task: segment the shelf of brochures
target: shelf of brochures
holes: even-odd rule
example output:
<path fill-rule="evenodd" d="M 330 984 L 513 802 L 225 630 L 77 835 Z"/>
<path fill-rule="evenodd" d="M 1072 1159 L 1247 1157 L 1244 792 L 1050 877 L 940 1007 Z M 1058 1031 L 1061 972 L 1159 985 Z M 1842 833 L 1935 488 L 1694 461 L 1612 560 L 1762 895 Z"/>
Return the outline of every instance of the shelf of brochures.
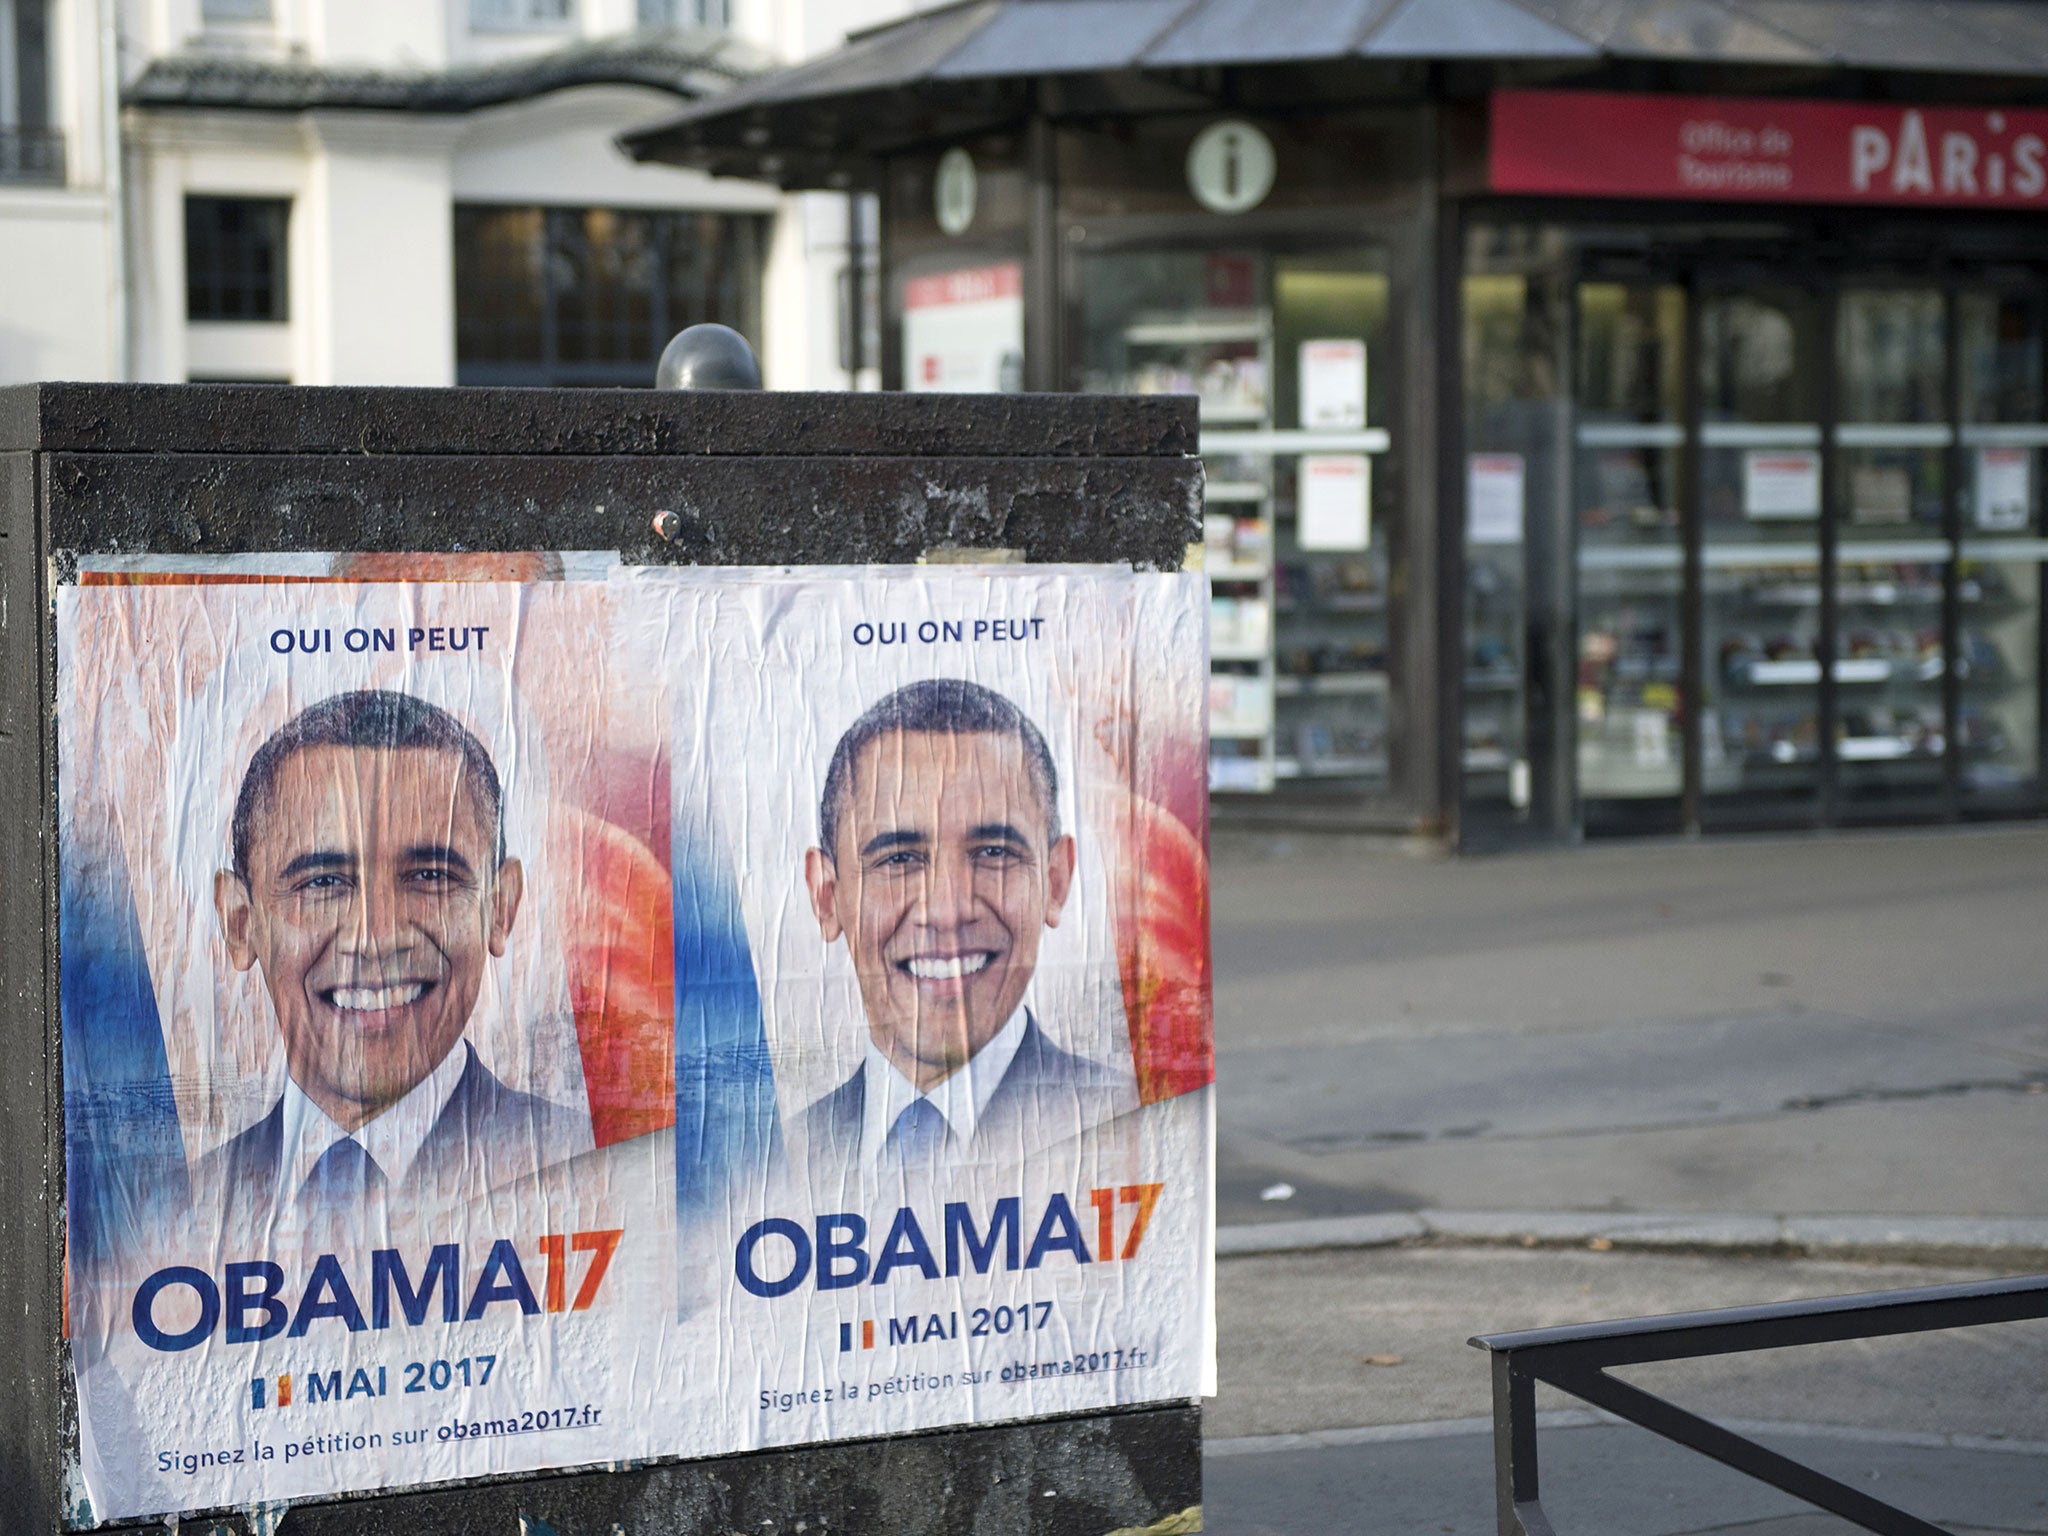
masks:
<path fill-rule="evenodd" d="M 1388 453 L 1392 443 L 1388 432 L 1380 427 L 1340 430 L 1258 428 L 1241 431 L 1208 431 L 1215 422 L 1205 414 L 1200 448 L 1204 454 L 1235 454 L 1258 456 L 1340 453 L 1374 455 Z"/>
<path fill-rule="evenodd" d="M 1216 311 L 1182 317 L 1141 320 L 1126 326 L 1123 333 L 1127 345 L 1138 347 L 1197 347 L 1214 344 L 1245 343 L 1264 345 L 1270 339 L 1270 326 L 1263 311 Z"/>
<path fill-rule="evenodd" d="M 1379 553 L 1295 549 L 1291 537 L 1289 488 L 1299 455 L 1386 453 L 1389 435 L 1380 428 L 1314 429 L 1283 425 L 1274 410 L 1275 338 L 1270 309 L 1250 307 L 1131 314 L 1120 330 L 1122 378 L 1106 378 L 1105 387 L 1196 396 L 1205 469 L 1203 566 L 1211 594 L 1210 691 L 1211 789 L 1228 793 L 1270 794 L 1282 781 L 1386 780 L 1385 562 Z"/>
<path fill-rule="evenodd" d="M 1211 789 L 1266 794 L 1274 788 L 1274 665 L 1273 468 L 1270 460 L 1225 460 L 1212 454 L 1205 487 L 1204 566 L 1211 592 L 1210 689 Z M 1126 391 L 1194 394 L 1205 431 L 1257 431 L 1269 427 L 1273 347 L 1270 313 L 1261 307 L 1134 315 L 1122 330 Z"/>
<path fill-rule="evenodd" d="M 1210 504 L 1251 502 L 1264 503 L 1269 497 L 1269 487 L 1261 483 L 1250 481 L 1211 480 L 1206 483 L 1204 490 L 1205 501 Z"/>
<path fill-rule="evenodd" d="M 1223 425 L 1256 425 L 1264 423 L 1265 405 L 1202 400 L 1200 408 L 1200 420 L 1206 424 Z"/>
<path fill-rule="evenodd" d="M 1292 756 L 1276 758 L 1276 776 L 1281 780 L 1298 780 L 1324 778 L 1383 777 L 1388 770 L 1388 761 L 1384 756 L 1337 756 L 1303 760 Z"/>
<path fill-rule="evenodd" d="M 1882 736 L 1878 737 L 1850 737 L 1841 739 L 1837 745 L 1837 755 L 1842 762 L 1899 761 L 1916 755 L 1937 756 L 1931 752 L 1923 752 L 1910 741 L 1899 737 Z"/>
<path fill-rule="evenodd" d="M 1881 658 L 1853 658 L 1837 660 L 1831 670 L 1834 681 L 1844 684 L 1871 684 L 1889 681 L 1896 676 L 1911 677 L 1924 681 L 1938 680 L 1941 675 L 1941 662 L 1938 656 L 1929 659 L 1897 662 Z M 1731 668 L 1730 681 L 1762 686 L 1810 685 L 1820 682 L 1823 670 L 1818 660 L 1807 658 L 1790 658 L 1779 660 L 1760 660 Z"/>
<path fill-rule="evenodd" d="M 1205 518 L 1205 568 L 1211 591 L 1210 697 L 1211 789 L 1266 794 L 1274 787 L 1273 568 L 1270 559 L 1270 506 L 1239 499 L 1224 503 L 1227 511 L 1212 508 Z M 1237 549 L 1241 532 L 1246 549 L 1242 555 Z"/>
<path fill-rule="evenodd" d="M 1226 644 L 1211 642 L 1211 661 L 1263 663 L 1270 657 L 1270 647 L 1262 645 Z"/>
<path fill-rule="evenodd" d="M 1295 676 L 1281 676 L 1275 680 L 1276 696 L 1285 697 L 1386 693 L 1391 688 L 1387 673 L 1362 671 L 1353 673 L 1328 672 Z"/>

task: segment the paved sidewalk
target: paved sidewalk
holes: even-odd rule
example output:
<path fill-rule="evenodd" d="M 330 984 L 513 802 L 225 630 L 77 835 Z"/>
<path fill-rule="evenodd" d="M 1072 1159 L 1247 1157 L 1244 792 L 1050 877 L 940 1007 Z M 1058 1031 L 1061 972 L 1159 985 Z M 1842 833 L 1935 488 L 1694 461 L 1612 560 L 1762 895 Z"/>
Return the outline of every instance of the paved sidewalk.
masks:
<path fill-rule="evenodd" d="M 1438 1536 L 1490 1536 L 1495 1531 L 1490 1434 L 1462 1425 L 1447 1433 L 1404 1435 L 1322 1447 L 1244 1447 L 1205 1458 L 1205 1529 L 1217 1536 Z M 1560 1536 L 1839 1536 L 1850 1526 L 1638 1429 L 1597 1424 L 1543 1431 L 1544 1506 Z M 1963 1536 L 2034 1536 L 2048 1529 L 2048 1447 L 2016 1452 L 1932 1448 L 1907 1440 L 1838 1436 L 1795 1426 L 1758 1430 L 1766 1444 Z"/>

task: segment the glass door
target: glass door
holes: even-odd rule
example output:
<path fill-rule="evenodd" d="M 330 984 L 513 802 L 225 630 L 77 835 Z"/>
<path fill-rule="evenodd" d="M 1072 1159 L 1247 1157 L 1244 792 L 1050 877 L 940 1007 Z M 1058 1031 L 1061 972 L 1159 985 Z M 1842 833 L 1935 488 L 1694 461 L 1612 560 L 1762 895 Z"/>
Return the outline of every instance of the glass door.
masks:
<path fill-rule="evenodd" d="M 1839 293 L 1836 310 L 1835 461 L 1829 495 L 1835 540 L 1832 670 L 1835 820 L 1940 814 L 1948 805 L 1948 648 L 1945 619 L 1952 547 L 1948 530 L 1949 466 L 1955 437 L 1948 401 L 1948 300 L 1938 286 L 1848 285 Z"/>
<path fill-rule="evenodd" d="M 1465 816 L 1470 823 L 1499 771 L 1533 763 L 1540 814 L 1546 738 L 1561 743 L 1562 816 L 1589 832 L 1822 826 L 2048 810 L 2048 634 L 2041 617 L 2048 564 L 2048 284 L 2035 269 L 1983 267 L 1960 277 L 1867 268 L 1798 280 L 1789 260 L 1705 246 L 1657 253 L 1582 248 L 1570 278 L 1562 473 L 1544 472 L 1555 385 L 1537 369 L 1550 338 L 1535 282 L 1525 276 L 1467 276 L 1468 495 Z M 1539 643 L 1551 560 L 1562 572 L 1569 669 L 1554 677 Z M 1505 797 L 1533 828 L 1540 817 L 1510 776 Z"/>
<path fill-rule="evenodd" d="M 2041 485 L 2048 440 L 2048 330 L 2039 276 L 2021 275 L 2008 283 L 1965 288 L 1957 304 L 1961 506 L 1955 640 L 1957 784 L 1961 810 L 1993 814 L 2037 810 L 2043 803 L 2043 630 L 2040 613 L 2048 539 L 2044 537 Z"/>
<path fill-rule="evenodd" d="M 1694 363 L 1699 392 L 1700 623 L 1699 820 L 1703 826 L 1812 825 L 1822 816 L 1825 759 L 1823 722 L 1830 689 L 1823 677 L 1822 520 L 1824 502 L 1823 385 L 1827 376 L 1826 297 L 1814 290 L 1771 281 L 1766 274 L 1729 270 L 1702 279 L 1699 291 L 1699 354 Z"/>
<path fill-rule="evenodd" d="M 1463 288 L 1463 369 L 1465 401 L 1463 653 L 1461 670 L 1459 835 L 1466 847 L 1507 844 L 1570 833 L 1574 819 L 1570 749 L 1575 663 L 1569 556 L 1571 530 L 1570 275 L 1561 247 L 1511 231 L 1474 231 Z"/>
<path fill-rule="evenodd" d="M 1384 789 L 1390 781 L 1389 562 L 1385 535 L 1390 486 L 1377 453 L 1392 410 L 1389 383 L 1390 288 L 1384 255 L 1376 250 L 1337 250 L 1274 256 L 1275 393 L 1282 423 L 1292 422 L 1295 436 L 1276 441 L 1279 515 L 1275 525 L 1277 758 L 1279 776 L 1301 794 L 1331 795 Z"/>
<path fill-rule="evenodd" d="M 1675 830 L 1681 826 L 1684 779 L 1684 532 L 1686 288 L 1674 281 L 1637 276 L 1604 280 L 1592 275 L 1577 284 L 1574 442 L 1576 671 L 1573 701 L 1579 807 L 1588 833 Z"/>

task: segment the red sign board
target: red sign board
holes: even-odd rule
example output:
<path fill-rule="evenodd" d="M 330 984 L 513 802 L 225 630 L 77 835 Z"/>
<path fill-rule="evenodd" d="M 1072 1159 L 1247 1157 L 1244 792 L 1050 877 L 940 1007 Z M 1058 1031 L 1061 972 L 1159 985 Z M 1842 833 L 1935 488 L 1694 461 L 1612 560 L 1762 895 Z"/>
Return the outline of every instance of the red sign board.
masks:
<path fill-rule="evenodd" d="M 2048 111 L 1564 91 L 1501 91 L 1492 96 L 1489 185 L 1497 192 L 1727 201 L 2006 208 L 2048 207 Z"/>
<path fill-rule="evenodd" d="M 959 269 L 911 279 L 904 286 L 904 307 L 908 310 L 919 310 L 1021 297 L 1023 273 L 1019 262 Z"/>

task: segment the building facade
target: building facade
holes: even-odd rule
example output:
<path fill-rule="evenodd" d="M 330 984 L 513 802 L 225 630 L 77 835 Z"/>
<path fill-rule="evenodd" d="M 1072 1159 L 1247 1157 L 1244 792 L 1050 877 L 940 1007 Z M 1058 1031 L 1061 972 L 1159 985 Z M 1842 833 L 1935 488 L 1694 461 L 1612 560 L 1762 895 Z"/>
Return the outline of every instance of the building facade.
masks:
<path fill-rule="evenodd" d="M 2043 452 L 2048 449 L 2048 7 L 2033 0 L 1529 0 L 1358 0 L 1279 12 L 1257 0 L 980 0 L 867 33 L 811 63 L 749 83 L 629 139 L 644 157 L 800 187 L 872 188 L 880 202 L 883 381 L 892 388 L 1167 390 L 1200 396 L 1209 487 L 1204 558 L 1212 583 L 1212 787 L 1223 818 L 1426 831 L 1466 844 L 1615 832 L 1790 828 L 2038 814 L 2044 806 Z"/>
<path fill-rule="evenodd" d="M 47 377 L 102 379 L 120 376 L 124 299 L 116 206 L 119 194 L 118 115 L 111 102 L 117 66 L 110 47 L 112 6 L 92 0 L 0 0 L 0 378 L 10 382 Z"/>
<path fill-rule="evenodd" d="M 838 44 L 857 12 L 810 0 L 0 0 L 0 381 L 51 378 L 409 384 L 648 384 L 661 345 L 684 324 L 718 319 L 753 337 L 777 387 L 842 387 L 860 382 L 859 360 L 841 345 L 841 313 L 861 288 L 845 269 L 852 219 L 846 197 L 801 195 L 626 158 L 616 138 L 782 61 Z"/>

